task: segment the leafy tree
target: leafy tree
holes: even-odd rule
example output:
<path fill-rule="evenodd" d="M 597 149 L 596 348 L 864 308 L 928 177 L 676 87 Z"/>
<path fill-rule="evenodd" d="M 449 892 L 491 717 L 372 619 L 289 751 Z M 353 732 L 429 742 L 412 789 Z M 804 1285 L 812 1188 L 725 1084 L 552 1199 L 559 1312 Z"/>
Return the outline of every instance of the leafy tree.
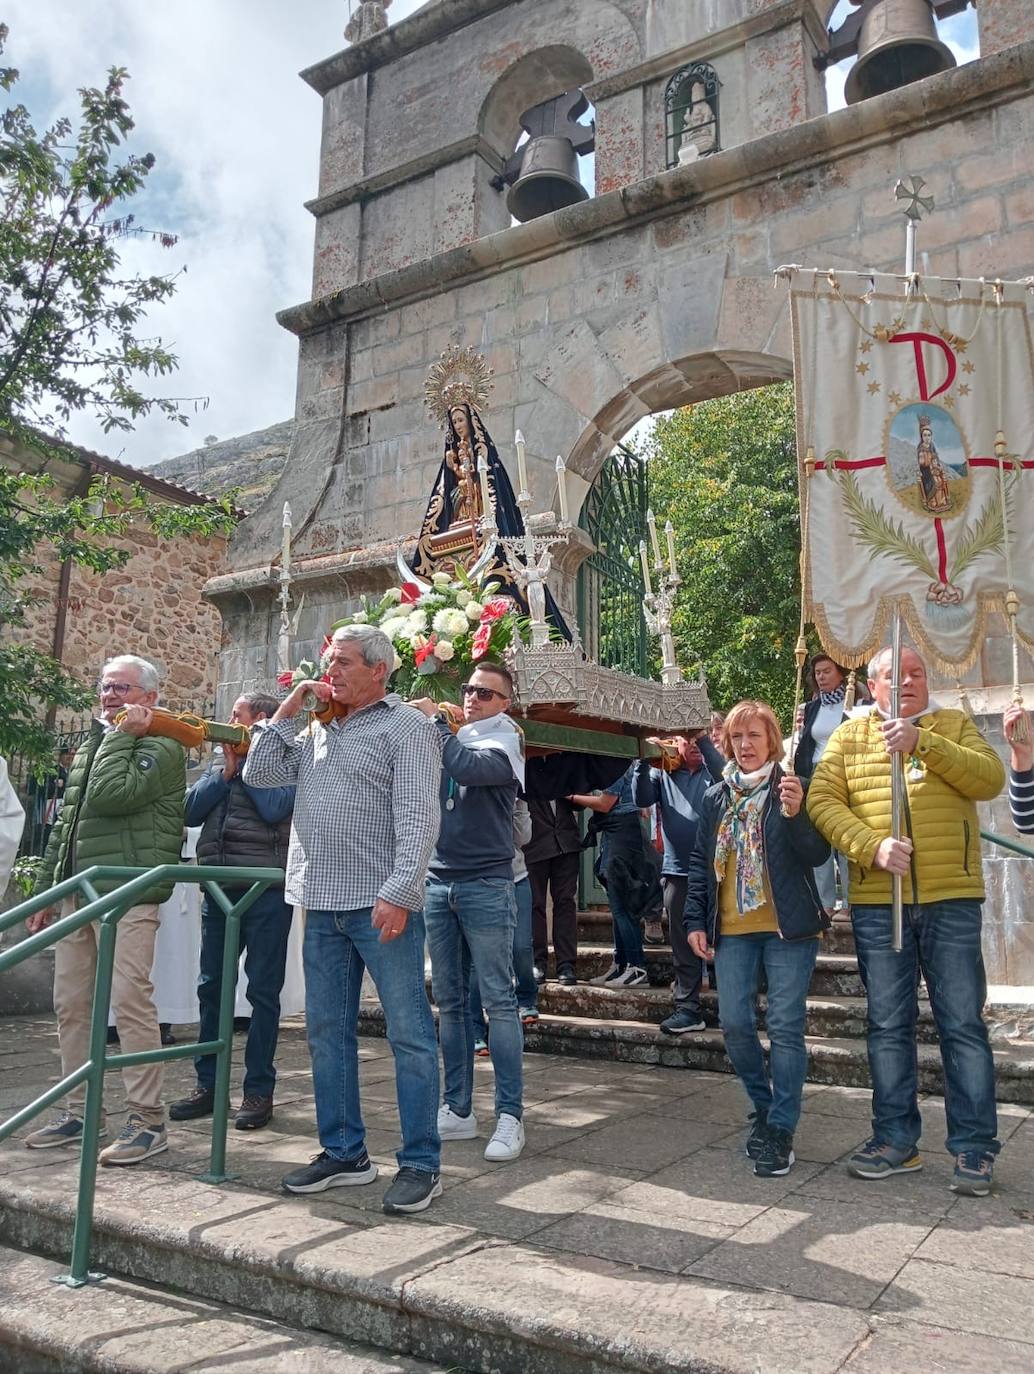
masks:
<path fill-rule="evenodd" d="M 39 134 L 23 104 L 11 104 L 0 117 L 0 432 L 12 441 L 14 454 L 28 447 L 60 457 L 66 423 L 75 412 L 90 411 L 106 430 L 125 430 L 154 409 L 186 424 L 178 399 L 144 395 L 141 379 L 171 373 L 177 362 L 159 339 L 140 340 L 133 331 L 148 308 L 169 298 L 176 286 L 171 276 L 123 276 L 117 248 L 134 229 L 133 216 L 116 212 L 142 188 L 155 160 L 150 154 L 116 157 L 116 150 L 134 127 L 123 93 L 127 72 L 113 67 L 103 89 L 81 89 L 79 127 L 64 117 Z M 230 531 L 233 525 L 232 492 L 217 505 L 181 507 L 151 504 L 141 489 L 97 478 L 84 495 L 55 499 L 49 476 L 12 472 L 9 462 L 0 475 L 0 754 L 23 753 L 40 774 L 54 768 L 53 743 L 42 717 L 47 708 L 83 708 L 93 694 L 57 662 L 28 643 L 12 642 L 34 598 L 25 581 L 41 574 L 44 551 L 100 573 L 125 565 L 132 553 L 107 542 L 145 524 L 162 537 Z M 0 66 L 0 87 L 10 93 L 19 78 L 16 69 Z M 0 55 L 9 31 L 0 24 Z M 167 247 L 176 241 L 168 235 L 155 235 Z"/>
<path fill-rule="evenodd" d="M 670 518 L 675 528 L 682 589 L 673 624 L 680 663 L 703 665 L 714 705 L 724 708 L 745 697 L 768 699 L 789 731 L 795 678 L 794 650 L 799 622 L 799 509 L 792 384 L 785 383 L 700 403 L 660 418 L 647 445 L 652 505 L 660 518 Z"/>

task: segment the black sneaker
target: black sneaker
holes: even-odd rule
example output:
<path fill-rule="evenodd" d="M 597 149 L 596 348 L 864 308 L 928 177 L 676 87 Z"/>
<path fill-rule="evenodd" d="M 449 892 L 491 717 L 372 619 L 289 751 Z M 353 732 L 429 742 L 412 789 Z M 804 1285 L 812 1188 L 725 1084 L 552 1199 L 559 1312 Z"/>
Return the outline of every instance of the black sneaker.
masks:
<path fill-rule="evenodd" d="M 680 1009 L 660 1023 L 659 1028 L 663 1033 L 670 1035 L 679 1035 L 694 1032 L 700 1032 L 706 1030 L 706 1024 L 700 1016 L 689 1011 Z"/>
<path fill-rule="evenodd" d="M 751 1125 L 745 1146 L 745 1152 L 748 1158 L 756 1160 L 760 1157 L 767 1134 L 767 1109 L 757 1109 L 749 1118 Z"/>
<path fill-rule="evenodd" d="M 546 973 L 544 968 L 536 965 L 533 970 L 533 974 L 536 984 L 540 987 L 544 985 L 546 981 Z"/>
<path fill-rule="evenodd" d="M 422 1212 L 429 1207 L 433 1199 L 441 1195 L 442 1186 L 439 1172 L 430 1172 L 409 1167 L 401 1167 L 385 1193 L 382 1204 L 383 1211 L 388 1214 L 405 1214 Z"/>
<path fill-rule="evenodd" d="M 283 1177 L 282 1186 L 286 1192 L 301 1194 L 320 1192 L 332 1187 L 364 1185 L 373 1181 L 377 1176 L 377 1166 L 371 1162 L 366 1152 L 354 1160 L 346 1161 L 336 1159 L 322 1151 L 313 1157 L 309 1165 L 300 1168 Z"/>
<path fill-rule="evenodd" d="M 564 965 L 558 970 L 557 977 L 557 982 L 561 985 L 570 987 L 577 985 L 578 980 L 574 969 L 569 965 Z"/>
<path fill-rule="evenodd" d="M 160 1038 L 160 1042 L 163 1047 L 167 1047 L 177 1044 L 177 1039 L 172 1031 L 171 1023 L 166 1022 L 164 1023 L 159 1023 Z"/>
<path fill-rule="evenodd" d="M 269 1124 L 273 1116 L 273 1097 L 245 1096 L 235 1116 L 235 1128 L 239 1130 L 253 1130 L 262 1128 Z"/>
<path fill-rule="evenodd" d="M 759 1153 L 754 1164 L 753 1173 L 759 1177 L 778 1177 L 787 1175 L 795 1162 L 792 1133 L 776 1127 L 769 1127 Z"/>
<path fill-rule="evenodd" d="M 212 1115 L 214 1108 L 214 1091 L 198 1086 L 188 1097 L 172 1102 L 169 1107 L 169 1116 L 171 1120 L 178 1121 L 190 1120 Z"/>

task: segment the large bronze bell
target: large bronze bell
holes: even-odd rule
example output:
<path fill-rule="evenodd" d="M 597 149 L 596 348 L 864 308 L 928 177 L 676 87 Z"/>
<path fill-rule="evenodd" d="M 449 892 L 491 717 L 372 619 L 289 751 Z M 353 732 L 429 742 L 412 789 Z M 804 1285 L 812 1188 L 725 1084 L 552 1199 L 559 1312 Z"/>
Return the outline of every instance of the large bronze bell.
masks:
<path fill-rule="evenodd" d="M 929 0 L 875 0 L 862 18 L 858 41 L 858 60 L 848 75 L 845 87 L 845 101 L 850 104 L 890 91 L 954 67 L 957 61 L 949 48 L 937 38 L 936 21 Z"/>
<path fill-rule="evenodd" d="M 521 223 L 586 200 L 589 193 L 577 177 L 577 155 L 570 138 L 551 135 L 532 137 L 524 147 L 520 175 L 507 194 L 507 208 L 513 217 Z"/>

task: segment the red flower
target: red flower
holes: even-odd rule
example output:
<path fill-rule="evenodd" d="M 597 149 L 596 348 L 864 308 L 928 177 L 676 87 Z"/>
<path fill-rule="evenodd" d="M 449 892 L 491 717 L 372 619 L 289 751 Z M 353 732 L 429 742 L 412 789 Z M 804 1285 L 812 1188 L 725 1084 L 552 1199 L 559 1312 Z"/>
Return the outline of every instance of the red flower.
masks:
<path fill-rule="evenodd" d="M 414 659 L 416 666 L 420 666 L 428 657 L 433 655 L 437 639 L 436 635 L 432 634 L 429 639 L 426 645 L 414 651 Z"/>
<path fill-rule="evenodd" d="M 473 636 L 471 656 L 474 661 L 481 658 L 488 652 L 492 631 L 492 622 L 482 620 Z"/>
<path fill-rule="evenodd" d="M 293 684 L 293 671 L 289 670 L 278 675 L 276 680 L 279 686 L 290 688 Z"/>
<path fill-rule="evenodd" d="M 321 659 L 333 643 L 333 639 L 331 634 L 326 634 L 320 649 L 320 657 Z"/>
<path fill-rule="evenodd" d="M 510 608 L 509 598 L 497 597 L 485 602 L 480 619 L 480 624 L 491 623 L 497 621 L 507 614 Z"/>
<path fill-rule="evenodd" d="M 403 582 L 401 592 L 401 604 L 411 605 L 415 603 L 421 594 L 421 589 L 417 584 L 410 582 Z"/>

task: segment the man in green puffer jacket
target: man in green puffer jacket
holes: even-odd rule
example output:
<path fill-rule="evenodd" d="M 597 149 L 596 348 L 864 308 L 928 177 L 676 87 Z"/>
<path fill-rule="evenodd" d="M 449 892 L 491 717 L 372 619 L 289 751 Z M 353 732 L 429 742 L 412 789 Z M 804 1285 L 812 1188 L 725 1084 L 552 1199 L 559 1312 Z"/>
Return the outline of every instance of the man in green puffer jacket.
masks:
<path fill-rule="evenodd" d="M 51 834 L 36 886 L 37 893 L 95 864 L 145 868 L 178 863 L 182 839 L 185 789 L 185 754 L 178 742 L 146 734 L 158 696 L 159 673 L 152 663 L 134 656 L 119 656 L 105 664 L 98 687 L 100 710 L 88 740 L 76 752 L 66 784 L 64 804 Z M 117 927 L 111 1001 L 124 1054 L 159 1049 L 160 1036 L 150 976 L 159 921 L 158 906 L 171 895 L 172 882 L 149 888 L 123 916 Z M 55 948 L 54 1001 L 64 1077 L 88 1060 L 99 925 L 92 923 L 59 941 Z M 99 1156 L 102 1165 L 129 1165 L 167 1148 L 160 1063 L 123 1069 L 129 1109 L 123 1132 Z M 82 1138 L 85 1083 L 68 1094 L 67 1107 L 54 1123 L 26 1137 L 27 1148 L 43 1149 L 77 1143 Z M 53 906 L 28 919 L 30 932 L 44 927 L 59 914 Z M 101 894 L 118 887 L 118 879 L 95 884 Z M 65 900 L 59 915 L 68 915 L 75 907 Z M 116 726 L 115 717 L 124 710 L 125 718 Z"/>

